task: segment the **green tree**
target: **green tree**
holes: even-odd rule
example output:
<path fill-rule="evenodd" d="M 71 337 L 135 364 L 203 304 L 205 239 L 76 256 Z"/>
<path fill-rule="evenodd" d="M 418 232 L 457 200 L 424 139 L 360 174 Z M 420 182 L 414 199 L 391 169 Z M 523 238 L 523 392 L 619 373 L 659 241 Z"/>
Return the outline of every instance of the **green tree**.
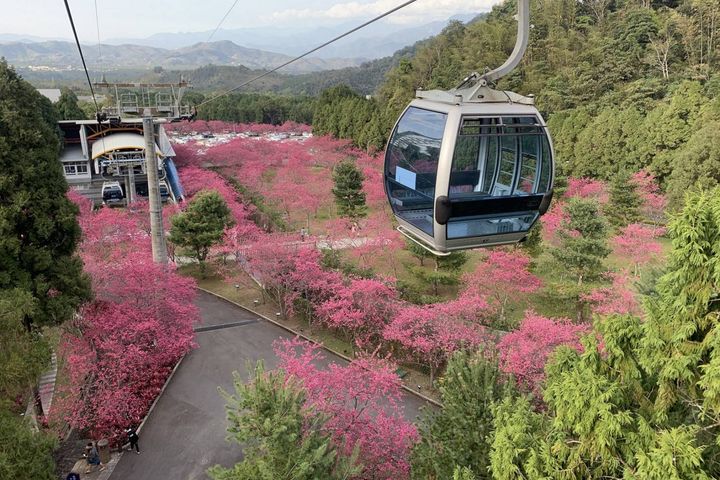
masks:
<path fill-rule="evenodd" d="M 508 398 L 496 406 L 491 464 L 494 478 L 645 478 L 649 479 L 682 478 L 707 479 L 720 477 L 720 449 L 717 442 L 720 426 L 720 357 L 717 288 L 720 277 L 720 267 L 717 260 L 720 249 L 720 188 L 688 194 L 684 208 L 668 226 L 673 246 L 666 271 L 644 299 L 644 315 L 642 319 L 629 316 L 613 316 L 596 320 L 594 332 L 583 340 L 584 352 L 560 347 L 546 368 L 545 411 L 536 412 L 525 397 Z"/>
<path fill-rule="evenodd" d="M 675 151 L 673 158 L 674 167 L 668 181 L 667 189 L 669 197 L 669 204 L 678 208 L 682 206 L 683 198 L 686 192 L 693 187 L 710 188 L 720 184 L 720 96 L 704 108 L 694 127 L 693 132 L 682 147 Z"/>
<path fill-rule="evenodd" d="M 450 477 L 456 467 L 463 467 L 474 472 L 477 478 L 489 478 L 488 473 L 490 446 L 493 417 L 492 405 L 503 398 L 511 387 L 504 380 L 498 371 L 496 359 L 488 358 L 486 351 L 475 355 L 459 351 L 451 358 L 445 374 L 438 383 L 443 405 L 442 409 L 426 411 L 419 424 L 421 439 L 412 452 L 412 478 L 421 479 L 437 478 L 442 479 Z"/>
<path fill-rule="evenodd" d="M 467 252 L 460 251 L 453 252 L 446 256 L 432 256 L 434 263 L 432 270 L 420 266 L 407 264 L 405 266 L 418 282 L 425 288 L 431 289 L 433 295 L 438 296 L 440 286 L 452 286 L 458 284 L 462 272 L 462 268 L 468 260 Z"/>
<path fill-rule="evenodd" d="M 51 434 L 40 432 L 34 432 L 26 420 L 16 414 L 0 409 L 0 444 L 4 446 L 0 451 L 0 478 L 6 479 L 19 478 L 24 478 L 36 480 L 53 480 L 57 478 L 55 467 L 52 457 L 52 453 L 57 443 Z"/>
<path fill-rule="evenodd" d="M 566 210 L 569 219 L 564 222 L 558 236 L 561 242 L 560 246 L 552 249 L 551 254 L 570 274 L 574 276 L 578 287 L 582 286 L 584 280 L 596 277 L 605 270 L 603 261 L 611 251 L 607 245 L 607 227 L 596 202 L 588 199 L 573 198 L 568 203 Z"/>
<path fill-rule="evenodd" d="M 430 251 L 422 246 L 416 242 L 409 239 L 405 239 L 405 249 L 409 252 L 416 258 L 420 261 L 420 266 L 425 266 L 425 259 L 430 258 L 434 256 Z"/>
<path fill-rule="evenodd" d="M 169 240 L 176 245 L 187 250 L 190 255 L 199 262 L 202 275 L 207 271 L 205 261 L 211 247 L 221 241 L 225 228 L 234 225 L 230 211 L 225 201 L 218 192 L 205 190 L 198 193 L 189 204 L 186 210 L 173 217 Z"/>
<path fill-rule="evenodd" d="M 50 359 L 50 349 L 43 337 L 36 331 L 28 332 L 23 325 L 23 319 L 32 316 L 38 304 L 30 293 L 21 289 L 0 290 L 0 410 L 14 407 L 14 400 L 21 398 L 27 387 L 35 382 Z"/>
<path fill-rule="evenodd" d="M 453 480 L 476 480 L 477 478 L 469 468 L 465 467 L 461 468 L 457 466 L 453 474 Z"/>
<path fill-rule="evenodd" d="M 220 390 L 227 403 L 228 431 L 230 438 L 243 446 L 244 460 L 233 467 L 225 468 L 217 465 L 209 469 L 208 474 L 215 480 L 320 480 L 343 479 L 359 471 L 354 458 L 349 459 L 339 459 L 338 454 L 327 432 L 323 430 L 324 417 L 307 410 L 305 394 L 301 387 L 293 382 L 289 382 L 282 371 L 265 372 L 263 365 L 260 361 L 255 368 L 250 383 L 246 383 L 238 374 L 234 373 L 234 395 Z"/>
<path fill-rule="evenodd" d="M 631 176 L 629 172 L 625 170 L 620 172 L 613 177 L 610 184 L 609 195 L 609 201 L 604 210 L 605 215 L 611 225 L 617 229 L 623 228 L 629 224 L 638 222 L 641 218 L 640 211 L 641 199 L 637 191 L 637 185 L 631 181 Z"/>
<path fill-rule="evenodd" d="M 340 216 L 346 217 L 355 220 L 366 215 L 366 195 L 363 189 L 364 176 L 352 160 L 344 160 L 335 166 L 333 173 L 334 186 L 332 190 L 334 195 Z"/>
<path fill-rule="evenodd" d="M 542 243 L 542 225 L 540 221 L 537 221 L 531 228 L 523 242 L 519 244 L 519 247 L 531 256 L 536 258 L 539 257 L 543 250 Z"/>
<path fill-rule="evenodd" d="M 17 289 L 33 296 L 34 309 L 26 311 L 22 321 L 26 329 L 48 325 L 57 325 L 71 317 L 80 303 L 90 296 L 89 280 L 82 272 L 82 264 L 75 251 L 81 232 L 76 219 L 78 208 L 65 196 L 67 185 L 58 157 L 60 145 L 54 110 L 51 103 L 20 77 L 4 61 L 0 61 L 0 291 Z"/>
<path fill-rule="evenodd" d="M 80 108 L 76 94 L 71 90 L 66 87 L 61 90 L 61 94 L 59 100 L 54 104 L 61 120 L 81 120 L 86 118 L 85 112 Z"/>

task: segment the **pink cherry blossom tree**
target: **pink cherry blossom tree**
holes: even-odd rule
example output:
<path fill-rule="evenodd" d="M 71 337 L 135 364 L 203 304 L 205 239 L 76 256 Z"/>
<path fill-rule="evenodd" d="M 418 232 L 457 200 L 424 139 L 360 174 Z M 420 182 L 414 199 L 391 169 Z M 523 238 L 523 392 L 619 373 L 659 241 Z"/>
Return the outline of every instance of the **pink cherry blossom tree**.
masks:
<path fill-rule="evenodd" d="M 138 422 L 145 414 L 174 365 L 193 345 L 193 325 L 198 319 L 198 312 L 194 304 L 195 284 L 192 279 L 179 276 L 172 267 L 164 268 L 152 262 L 149 234 L 146 229 L 147 211 L 141 208 L 121 209 L 104 208 L 91 212 L 84 209 L 79 221 L 83 232 L 80 253 L 92 282 L 95 298 L 82 309 L 62 336 L 60 351 L 67 360 L 68 382 L 59 393 L 56 411 L 75 427 L 89 430 L 96 439 L 102 435 L 116 441 L 123 435 L 122 429 Z"/>
<path fill-rule="evenodd" d="M 558 246 L 560 243 L 557 233 L 561 228 L 564 223 L 568 221 L 569 217 L 565 211 L 565 203 L 561 201 L 554 201 L 549 210 L 540 219 L 543 229 L 542 234 L 543 240 L 553 246 Z"/>
<path fill-rule="evenodd" d="M 371 351 L 381 344 L 384 327 L 389 324 L 396 311 L 398 300 L 398 294 L 393 287 L 381 281 L 373 279 L 351 279 L 336 288 L 335 295 L 318 305 L 316 313 L 320 321 L 329 328 L 340 332 L 349 339 L 360 350 Z"/>
<path fill-rule="evenodd" d="M 601 204 L 606 204 L 609 200 L 609 196 L 606 183 L 600 180 L 588 178 L 576 178 L 570 177 L 568 180 L 568 186 L 565 195 L 566 198 L 572 198 L 576 197 L 580 198 L 593 199 L 597 200 Z"/>
<path fill-rule="evenodd" d="M 529 271 L 531 258 L 520 250 L 492 249 L 487 255 L 483 261 L 479 263 L 473 272 L 462 277 L 466 290 L 474 292 L 486 298 L 492 307 L 496 310 L 498 319 L 501 323 L 505 321 L 505 312 L 509 301 L 519 295 L 526 295 L 537 291 L 541 285 L 540 279 Z"/>
<path fill-rule="evenodd" d="M 634 275 L 637 276 L 639 271 L 640 266 L 660 257 L 662 253 L 662 248 L 660 244 L 656 239 L 661 230 L 640 224 L 630 224 L 623 228 L 617 236 L 612 239 L 613 254 L 626 258 L 631 261 L 634 267 Z"/>
<path fill-rule="evenodd" d="M 595 289 L 583 297 L 584 301 L 588 302 L 592 307 L 592 312 L 598 315 L 627 314 L 639 316 L 643 313 L 635 293 L 631 285 L 631 277 L 627 270 L 607 274 L 612 280 L 612 285 Z"/>
<path fill-rule="evenodd" d="M 657 180 L 654 175 L 646 170 L 640 170 L 633 175 L 631 181 L 637 185 L 639 194 L 642 201 L 642 211 L 645 217 L 656 223 L 660 223 L 663 219 L 664 212 L 667 206 L 667 197 L 662 192 L 659 187 Z"/>
<path fill-rule="evenodd" d="M 544 369 L 548 358 L 559 345 L 566 345 L 579 351 L 583 348 L 579 338 L 590 330 L 588 325 L 577 325 L 565 318 L 555 319 L 539 316 L 531 310 L 526 312 L 525 317 L 518 329 L 504 336 L 497 346 L 499 353 L 499 366 L 502 371 L 513 375 L 521 386 L 529 391 L 539 393 L 544 376 Z"/>
<path fill-rule="evenodd" d="M 421 306 L 407 306 L 399 311 L 390 324 L 385 327 L 383 334 L 385 340 L 395 345 L 395 354 L 405 362 L 419 365 L 429 369 L 431 383 L 435 380 L 438 373 L 446 366 L 447 362 L 454 352 L 463 349 L 475 349 L 482 341 L 481 330 L 476 327 L 472 328 L 452 317 L 456 316 L 460 317 L 468 312 L 458 312 L 458 304 L 434 304 Z"/>
<path fill-rule="evenodd" d="M 343 455 L 350 456 L 356 447 L 359 452 L 359 459 L 364 471 L 356 478 L 363 480 L 409 479 L 410 469 L 409 457 L 411 448 L 418 439 L 417 429 L 403 418 L 402 396 L 399 377 L 394 372 L 395 366 L 384 360 L 370 357 L 360 357 L 345 367 L 332 362 L 326 369 L 320 369 L 317 365 L 325 360 L 318 347 L 298 340 L 276 342 L 275 351 L 280 360 L 279 368 L 283 369 L 289 376 L 299 379 L 307 393 L 309 403 L 320 413 L 329 416 L 326 425 L 334 441 Z"/>

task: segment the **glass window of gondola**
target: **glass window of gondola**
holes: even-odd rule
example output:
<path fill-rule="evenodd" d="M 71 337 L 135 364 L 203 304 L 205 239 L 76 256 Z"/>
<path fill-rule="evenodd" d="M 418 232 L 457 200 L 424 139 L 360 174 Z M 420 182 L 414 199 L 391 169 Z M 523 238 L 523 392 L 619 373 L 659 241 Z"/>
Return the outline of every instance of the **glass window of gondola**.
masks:
<path fill-rule="evenodd" d="M 394 212 L 401 218 L 430 235 L 433 235 L 433 223 L 435 187 L 440 153 L 447 114 L 411 107 L 406 111 L 398 123 L 389 143 L 386 155 L 385 166 L 386 189 Z"/>
<path fill-rule="evenodd" d="M 447 238 L 459 238 L 490 235 L 529 230 L 538 215 L 536 211 L 543 194 L 549 189 L 552 172 L 550 148 L 545 130 L 536 116 L 518 116 L 514 117 L 466 117 L 462 119 L 455 147 L 448 194 L 452 207 L 452 212 L 447 228 Z"/>

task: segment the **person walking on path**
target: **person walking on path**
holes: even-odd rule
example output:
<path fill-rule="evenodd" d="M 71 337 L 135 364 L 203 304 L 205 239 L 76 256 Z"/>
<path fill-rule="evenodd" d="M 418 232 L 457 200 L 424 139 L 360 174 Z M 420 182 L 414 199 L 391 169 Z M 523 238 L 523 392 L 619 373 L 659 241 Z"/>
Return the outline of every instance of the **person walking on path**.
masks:
<path fill-rule="evenodd" d="M 130 427 L 126 429 L 126 431 L 130 445 L 129 450 L 132 450 L 134 446 L 137 454 L 140 454 L 139 445 L 138 446 L 139 437 L 137 433 L 134 428 Z"/>

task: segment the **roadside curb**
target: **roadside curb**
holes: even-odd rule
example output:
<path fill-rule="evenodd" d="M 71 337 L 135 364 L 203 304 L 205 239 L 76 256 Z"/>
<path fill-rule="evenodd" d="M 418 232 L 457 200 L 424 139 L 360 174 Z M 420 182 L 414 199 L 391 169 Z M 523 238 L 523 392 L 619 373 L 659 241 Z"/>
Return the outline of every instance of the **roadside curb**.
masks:
<path fill-rule="evenodd" d="M 178 361 L 169 375 L 145 416 L 136 430 L 138 434 L 140 433 L 147 420 L 154 410 L 158 402 L 180 366 L 187 355 L 186 352 Z M 125 452 L 124 445 L 124 444 L 118 449 L 111 450 L 118 453 L 118 454 L 116 459 L 112 459 L 105 470 L 101 472 L 97 480 L 105 480 L 109 479 L 113 472 L 115 467 L 119 462 Z"/>
<path fill-rule="evenodd" d="M 197 286 L 196 288 L 201 291 L 210 294 L 263 319 L 302 339 L 319 346 L 325 350 L 343 359 L 348 362 L 352 362 L 352 359 L 344 354 L 334 350 L 319 342 L 275 320 L 236 302 L 224 296 L 201 287 Z M 401 386 L 404 390 L 417 397 L 437 407 L 443 408 L 442 403 L 418 392 L 401 382 Z"/>
<path fill-rule="evenodd" d="M 144 425 L 156 406 L 156 405 L 166 389 L 178 369 L 189 352 L 183 355 L 178 361 L 169 375 L 160 391 L 151 405 L 150 408 L 142 421 L 136 430 L 139 435 Z"/>

